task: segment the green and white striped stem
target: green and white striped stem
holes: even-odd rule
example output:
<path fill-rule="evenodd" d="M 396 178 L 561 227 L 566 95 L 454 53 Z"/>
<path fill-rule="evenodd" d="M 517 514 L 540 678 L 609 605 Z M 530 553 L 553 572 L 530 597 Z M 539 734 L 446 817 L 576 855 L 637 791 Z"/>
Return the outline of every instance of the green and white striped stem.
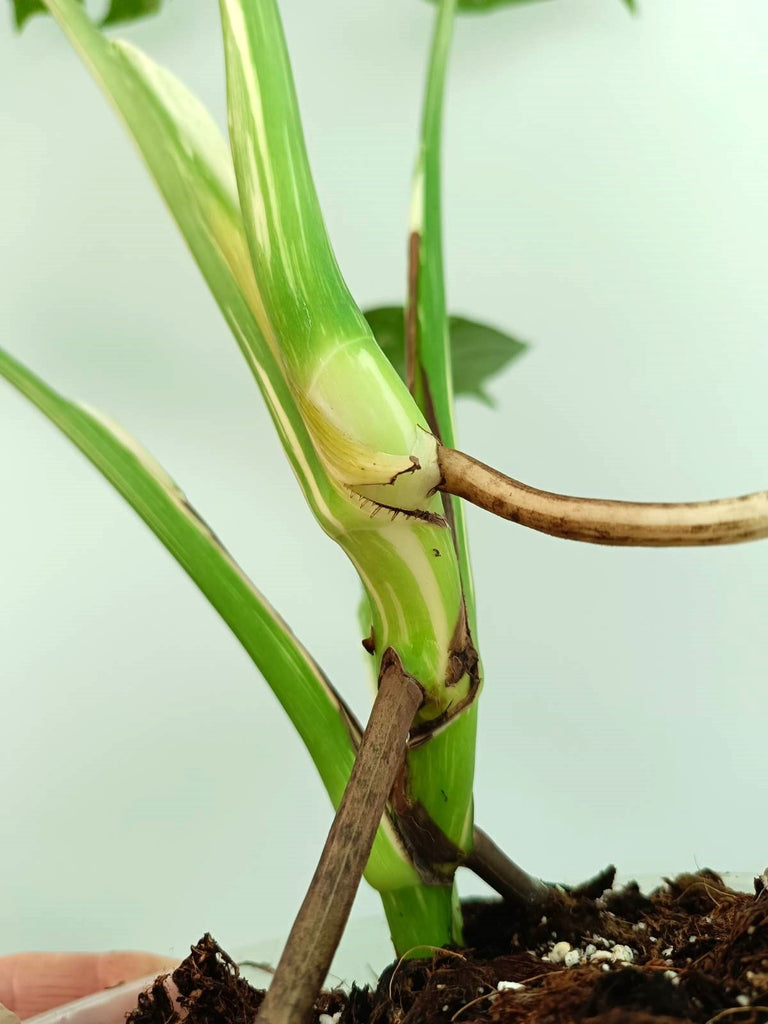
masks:
<path fill-rule="evenodd" d="M 275 3 L 222 0 L 233 162 L 208 113 L 182 84 L 133 47 L 105 39 L 76 0 L 45 0 L 49 8 L 125 122 L 220 307 L 256 379 L 303 492 L 321 527 L 341 544 L 359 572 L 371 609 L 373 655 L 377 671 L 382 652 L 390 646 L 424 689 L 427 699 L 415 722 L 407 772 L 398 782 L 390 811 L 400 835 L 390 834 L 391 862 L 380 871 L 371 863 L 366 877 L 383 893 L 398 950 L 422 943 L 440 945 L 458 937 L 451 875 L 472 844 L 472 789 L 477 661 L 468 626 L 456 552 L 439 494 L 438 441 L 425 417 L 377 344 L 342 279 L 328 241 L 310 173 L 286 48 Z M 315 737 L 302 734 L 308 744 L 325 742 L 319 722 Z M 350 761 L 339 755 L 341 777 L 348 774 Z M 335 803 L 340 793 L 323 777 Z M 286 708 L 294 721 L 301 715 L 293 705 Z"/>
<path fill-rule="evenodd" d="M 374 340 L 367 323 L 349 293 L 330 246 L 312 180 L 282 27 L 274 0 L 249 5 L 240 0 L 221 0 L 227 73 L 230 134 L 244 226 L 266 314 L 275 334 L 287 381 L 328 480 L 348 506 L 342 529 L 333 533 L 355 565 L 366 590 L 373 622 L 369 649 L 377 660 L 389 646 L 399 654 L 405 670 L 422 684 L 427 700 L 416 721 L 406 780 L 393 802 L 400 826 L 430 882 L 444 882 L 442 923 L 433 940 L 439 944 L 457 936 L 451 926 L 453 869 L 472 846 L 473 701 L 477 688 L 477 660 L 468 626 L 456 550 L 435 489 L 438 484 L 437 441 L 429 423 Z M 440 828 L 439 843 L 419 849 L 418 837 L 428 833 L 430 820 Z"/>

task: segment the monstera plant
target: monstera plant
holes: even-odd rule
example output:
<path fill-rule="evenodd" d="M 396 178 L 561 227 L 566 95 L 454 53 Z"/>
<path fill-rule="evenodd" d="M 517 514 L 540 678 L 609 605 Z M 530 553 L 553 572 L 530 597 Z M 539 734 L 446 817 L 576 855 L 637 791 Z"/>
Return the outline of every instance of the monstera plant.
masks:
<path fill-rule="evenodd" d="M 676 506 L 578 498 L 534 489 L 457 450 L 453 398 L 462 392 L 485 400 L 487 380 L 525 350 L 523 343 L 493 327 L 448 314 L 444 289 L 440 194 L 441 119 L 450 43 L 456 12 L 502 7 L 502 0 L 438 0 L 411 198 L 408 287 L 402 305 L 361 311 L 349 292 L 331 247 L 309 167 L 293 79 L 276 0 L 220 0 L 227 78 L 229 142 L 187 87 L 134 46 L 110 38 L 105 27 L 159 10 L 161 0 L 112 0 L 100 26 L 77 0 L 13 0 L 19 27 L 36 11 L 51 14 L 119 115 L 156 183 L 228 325 L 267 407 L 296 479 L 319 525 L 339 546 L 358 572 L 362 588 L 361 619 L 378 695 L 365 733 L 321 669 L 159 464 L 121 428 L 100 413 L 63 397 L 6 352 L 0 352 L 0 373 L 58 426 L 143 518 L 227 623 L 278 698 L 309 751 L 338 815 L 262 1014 L 264 1020 L 297 1020 L 323 979 L 362 873 L 380 894 L 397 954 L 415 955 L 462 940 L 462 918 L 453 878 L 459 865 L 469 866 L 510 899 L 535 902 L 547 888 L 504 856 L 474 823 L 472 799 L 477 707 L 483 680 L 463 502 L 545 533 L 588 543 L 657 546 L 730 543 L 768 536 L 767 494 Z"/>

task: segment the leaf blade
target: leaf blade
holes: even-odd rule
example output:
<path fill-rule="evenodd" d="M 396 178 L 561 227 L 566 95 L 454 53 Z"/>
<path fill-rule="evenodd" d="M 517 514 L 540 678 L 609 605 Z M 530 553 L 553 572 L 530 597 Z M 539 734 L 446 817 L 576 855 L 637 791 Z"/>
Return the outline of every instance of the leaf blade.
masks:
<path fill-rule="evenodd" d="M 42 0 L 13 0 L 14 17 L 15 27 L 20 31 L 31 17 L 38 14 L 46 14 L 46 7 Z"/>
<path fill-rule="evenodd" d="M 106 26 L 133 21 L 159 12 L 162 5 L 162 0 L 111 0 L 110 6 L 101 24 Z M 44 14 L 48 12 L 47 4 L 42 0 L 12 0 L 14 8 L 14 16 L 17 29 L 21 29 L 29 18 L 36 14 Z"/>
<path fill-rule="evenodd" d="M 111 0 L 109 9 L 101 24 L 107 26 L 127 22 L 158 13 L 161 8 L 162 0 Z"/>
<path fill-rule="evenodd" d="M 488 401 L 484 386 L 486 382 L 502 371 L 509 363 L 517 359 L 527 351 L 528 345 L 519 339 L 488 325 L 457 316 L 451 316 L 449 323 L 453 361 L 454 387 L 458 393 L 478 396 L 484 401 Z"/>
<path fill-rule="evenodd" d="M 489 399 L 484 385 L 510 363 L 525 353 L 529 348 L 528 344 L 492 326 L 463 317 L 451 315 L 448 320 L 453 374 L 453 391 L 458 396 L 472 396 L 487 403 Z M 378 343 L 400 375 L 405 378 L 404 337 L 404 308 L 396 306 L 385 306 L 365 311 L 365 315 Z"/>

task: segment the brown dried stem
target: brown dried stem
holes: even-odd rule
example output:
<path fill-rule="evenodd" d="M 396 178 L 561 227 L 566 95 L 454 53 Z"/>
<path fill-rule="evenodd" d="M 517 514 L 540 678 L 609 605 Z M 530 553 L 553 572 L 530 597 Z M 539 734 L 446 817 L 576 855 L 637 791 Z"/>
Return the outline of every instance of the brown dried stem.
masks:
<path fill-rule="evenodd" d="M 463 453 L 441 446 L 439 450 L 439 463 L 442 474 L 441 490 L 465 499 L 501 517 L 553 536 L 590 543 L 623 546 L 684 546 L 729 544 L 768 537 L 768 492 L 763 491 L 739 497 L 688 503 L 644 503 L 575 497 L 539 490 L 511 478 Z"/>
<path fill-rule="evenodd" d="M 541 880 L 530 875 L 509 858 L 490 838 L 485 832 L 476 827 L 474 831 L 473 848 L 464 865 L 482 879 L 506 900 L 516 903 L 534 905 L 542 903 L 551 892 L 552 888 Z"/>
<path fill-rule="evenodd" d="M 274 976 L 257 1018 L 257 1024 L 304 1024 L 311 1017 L 312 1007 L 327 973 L 342 934 L 393 783 L 405 756 L 407 736 L 415 714 L 423 700 L 423 691 L 420 685 L 405 672 L 395 651 L 389 648 L 383 656 L 377 697 L 359 747 L 354 766 L 308 891 L 296 918 Z"/>

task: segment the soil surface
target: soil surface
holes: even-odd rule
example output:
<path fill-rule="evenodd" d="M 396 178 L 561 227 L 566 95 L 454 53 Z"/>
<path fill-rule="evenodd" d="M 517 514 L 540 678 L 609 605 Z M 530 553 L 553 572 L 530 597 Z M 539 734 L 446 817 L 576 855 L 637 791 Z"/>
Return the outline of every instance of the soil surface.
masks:
<path fill-rule="evenodd" d="M 768 1024 L 768 879 L 756 878 L 754 895 L 732 891 L 714 871 L 679 876 L 646 898 L 634 883 L 620 890 L 613 890 L 613 870 L 572 891 L 554 887 L 545 906 L 524 908 L 500 901 L 476 901 L 464 904 L 467 949 L 436 952 L 431 959 L 396 962 L 383 972 L 377 987 L 322 993 L 315 1007 L 319 1024 L 656 1024 Z M 251 1024 L 263 996 L 239 976 L 236 964 L 206 935 L 171 977 L 180 994 L 181 1012 L 172 1004 L 160 980 L 142 999 L 129 1024 Z"/>

